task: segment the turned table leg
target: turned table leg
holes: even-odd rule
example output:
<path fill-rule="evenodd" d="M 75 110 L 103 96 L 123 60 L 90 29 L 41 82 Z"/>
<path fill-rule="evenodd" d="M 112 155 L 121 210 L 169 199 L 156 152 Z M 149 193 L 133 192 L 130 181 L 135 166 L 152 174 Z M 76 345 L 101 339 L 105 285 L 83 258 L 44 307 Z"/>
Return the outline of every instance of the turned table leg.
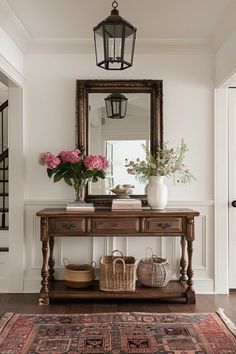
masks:
<path fill-rule="evenodd" d="M 54 269 L 55 261 L 53 253 L 54 247 L 54 237 L 50 237 L 49 240 L 49 250 L 50 250 L 48 263 L 49 269 L 49 275 L 48 279 L 49 281 L 53 281 L 55 280 L 54 275 L 55 271 Z"/>
<path fill-rule="evenodd" d="M 186 271 L 187 264 L 186 257 L 186 241 L 184 236 L 182 236 L 181 239 L 181 252 L 180 267 L 180 273 L 181 275 L 179 280 L 181 281 L 185 281 L 187 280 Z"/>
<path fill-rule="evenodd" d="M 195 219 L 191 218 L 187 220 L 187 248 L 188 258 L 187 277 L 188 277 L 187 282 L 188 287 L 187 290 L 187 299 L 186 299 L 188 304 L 194 304 L 196 301 L 195 296 L 195 292 L 193 286 L 193 279 L 192 260 L 193 250 L 194 230 L 194 220 Z"/>
<path fill-rule="evenodd" d="M 42 246 L 43 264 L 41 270 L 41 275 L 42 279 L 41 284 L 42 286 L 40 292 L 39 301 L 39 305 L 48 305 L 49 303 L 49 299 L 48 278 L 48 274 L 49 276 L 48 267 L 48 231 L 47 233 L 48 225 L 47 218 L 41 218 L 41 236 Z"/>

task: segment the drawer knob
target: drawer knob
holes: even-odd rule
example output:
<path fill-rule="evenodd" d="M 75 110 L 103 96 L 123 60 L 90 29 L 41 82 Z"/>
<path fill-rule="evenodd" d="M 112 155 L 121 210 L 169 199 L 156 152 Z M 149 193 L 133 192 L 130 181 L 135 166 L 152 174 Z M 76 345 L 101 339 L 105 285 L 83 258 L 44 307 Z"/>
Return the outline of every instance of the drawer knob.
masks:
<path fill-rule="evenodd" d="M 158 226 L 164 229 L 172 226 L 168 223 L 159 223 Z"/>
<path fill-rule="evenodd" d="M 62 224 L 62 227 L 66 229 L 66 230 L 70 230 L 77 227 L 75 226 L 77 225 L 70 223 L 72 224 Z"/>

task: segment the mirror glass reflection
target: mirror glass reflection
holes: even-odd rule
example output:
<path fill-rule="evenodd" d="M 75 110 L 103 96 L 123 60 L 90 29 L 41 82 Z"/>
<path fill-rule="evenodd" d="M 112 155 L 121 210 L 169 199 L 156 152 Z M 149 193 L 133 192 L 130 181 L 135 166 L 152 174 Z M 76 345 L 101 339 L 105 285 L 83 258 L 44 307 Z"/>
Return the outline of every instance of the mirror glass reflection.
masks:
<path fill-rule="evenodd" d="M 133 194 L 145 194 L 144 191 L 145 186 L 137 181 L 134 175 L 128 174 L 125 165 L 125 159 L 134 160 L 137 158 L 145 159 L 145 153 L 142 144 L 149 147 L 150 143 L 150 93 L 124 93 L 127 98 L 127 111 L 125 117 L 121 119 L 116 119 L 108 118 L 105 106 L 105 99 L 111 92 L 105 93 L 89 93 L 89 110 L 88 139 L 89 143 L 88 152 L 91 154 L 101 154 L 106 156 L 110 162 L 110 166 L 107 172 L 105 180 L 99 180 L 99 182 L 89 184 L 89 195 L 114 195 L 110 190 L 119 184 L 134 184 Z"/>

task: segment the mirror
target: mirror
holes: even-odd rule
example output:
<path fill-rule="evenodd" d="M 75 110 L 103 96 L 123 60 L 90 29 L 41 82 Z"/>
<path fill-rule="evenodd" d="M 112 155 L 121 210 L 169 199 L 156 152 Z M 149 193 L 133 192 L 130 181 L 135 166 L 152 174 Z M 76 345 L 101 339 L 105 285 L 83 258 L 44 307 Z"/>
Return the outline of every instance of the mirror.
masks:
<path fill-rule="evenodd" d="M 110 162 L 110 166 L 107 172 L 105 180 L 88 184 L 86 200 L 98 204 L 110 205 L 115 195 L 110 191 L 118 184 L 130 184 L 135 186 L 133 190 L 132 196 L 141 199 L 145 205 L 146 198 L 144 190 L 145 186 L 137 181 L 134 176 L 128 174 L 125 165 L 125 157 L 129 160 L 134 160 L 138 157 L 145 159 L 145 154 L 142 145 L 150 147 L 153 152 L 162 144 L 163 135 L 162 112 L 162 80 L 77 80 L 77 104 L 76 127 L 77 147 L 84 149 L 86 153 L 93 154 L 101 154 L 107 156 Z M 105 106 L 105 98 L 109 97 L 113 93 L 120 94 L 127 99 L 127 110 L 124 117 L 120 119 L 117 114 L 112 118 L 108 118 L 108 112 Z"/>

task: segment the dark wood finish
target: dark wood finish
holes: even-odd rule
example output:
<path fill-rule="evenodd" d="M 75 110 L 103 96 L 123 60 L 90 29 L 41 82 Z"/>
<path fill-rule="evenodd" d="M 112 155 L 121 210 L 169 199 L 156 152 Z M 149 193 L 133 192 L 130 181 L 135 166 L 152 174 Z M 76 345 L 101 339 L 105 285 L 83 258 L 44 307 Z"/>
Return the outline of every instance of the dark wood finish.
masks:
<path fill-rule="evenodd" d="M 180 275 L 181 273 L 180 281 L 186 281 L 187 279 L 187 273 L 186 269 L 187 265 L 186 256 L 186 241 L 184 236 L 181 236 L 181 252 L 180 267 Z"/>
<path fill-rule="evenodd" d="M 196 304 L 185 304 L 184 307 L 182 301 L 173 299 L 162 299 L 154 301 L 127 299 L 114 299 L 109 301 L 97 299 L 96 300 L 68 299 L 58 299 L 52 300 L 54 306 L 38 306 L 37 304 L 38 294 L 0 294 L 0 318 L 7 312 L 30 314 L 44 313 L 46 314 L 50 313 L 54 314 L 99 313 L 130 312 L 173 313 L 183 312 L 190 313 L 215 312 L 219 307 L 224 308 L 226 315 L 236 324 L 236 294 L 235 292 L 228 295 L 196 295 Z"/>
<path fill-rule="evenodd" d="M 166 286 L 162 288 L 151 288 L 140 286 L 137 282 L 137 287 L 135 291 L 109 292 L 99 290 L 99 284 L 98 280 L 95 280 L 90 288 L 82 289 L 78 290 L 78 289 L 66 287 L 64 281 L 57 281 L 50 283 L 49 288 L 49 298 L 66 298 L 68 297 L 72 298 L 87 299 L 112 299 L 116 298 L 123 299 L 129 298 L 130 299 L 148 299 L 177 298 L 186 298 L 186 285 L 178 281 L 172 281 Z"/>
<path fill-rule="evenodd" d="M 112 93 L 116 92 L 123 93 L 150 93 L 150 145 L 152 153 L 155 153 L 158 147 L 162 145 L 163 141 L 163 104 L 162 100 L 163 84 L 162 80 L 77 80 L 76 103 L 76 144 L 78 148 L 83 149 L 87 154 L 89 145 L 88 138 L 89 116 L 88 103 L 88 97 L 89 93 Z M 87 187 L 86 197 L 86 201 L 95 203 L 96 204 L 111 205 L 112 201 L 117 196 L 95 195 L 88 195 L 88 189 Z M 133 195 L 132 197 L 141 199 L 144 205 L 146 202 L 146 196 L 141 196 Z"/>
<path fill-rule="evenodd" d="M 126 219 L 117 217 L 114 219 L 115 218 L 110 219 L 100 218 L 92 218 L 92 228 L 91 232 L 95 234 L 95 235 L 100 234 L 108 233 L 114 235 L 120 234 L 121 233 L 125 234 L 136 233 L 140 231 L 139 228 L 139 218 L 137 217 L 133 218 L 131 217 Z"/>
<path fill-rule="evenodd" d="M 168 209 L 157 211 L 152 210 L 124 211 L 98 210 L 94 212 L 70 212 L 63 209 L 45 209 L 37 212 L 37 216 L 41 217 L 41 234 L 43 263 L 41 271 L 42 280 L 39 301 L 39 305 L 48 305 L 51 298 L 63 298 L 67 297 L 74 298 L 104 298 L 108 299 L 115 298 L 146 298 L 150 299 L 167 298 L 185 298 L 188 303 L 195 303 L 195 293 L 193 287 L 192 255 L 193 251 L 192 242 L 194 239 L 194 217 L 199 215 L 198 212 L 188 209 Z M 180 281 L 171 281 L 166 288 L 152 288 L 138 287 L 135 292 L 122 292 L 111 293 L 99 291 L 97 284 L 90 289 L 82 290 L 65 288 L 64 282 L 54 280 L 54 259 L 53 255 L 54 241 L 54 237 L 85 236 L 134 236 L 138 237 L 153 236 L 160 237 L 163 236 L 181 236 L 182 254 L 180 263 L 181 273 Z M 183 240 L 187 240 L 188 246 L 188 266 L 186 272 L 185 248 Z M 71 225 L 72 221 L 75 227 L 61 227 L 62 224 Z M 75 230 L 78 224 L 80 232 L 76 234 Z M 81 224 L 86 225 L 80 229 Z M 50 251 L 48 256 L 48 247 Z"/>
<path fill-rule="evenodd" d="M 5 102 L 0 105 L 0 112 L 7 108 L 8 106 L 8 100 L 5 101 Z"/>
<path fill-rule="evenodd" d="M 0 166 L 1 176 L 0 180 L 1 186 L 1 205 L 0 212 L 2 213 L 1 217 L 1 221 L 0 230 L 4 230 L 8 229 L 6 214 L 8 213 L 8 208 L 6 207 L 9 196 L 8 193 L 8 172 L 7 174 L 8 168 L 8 148 L 6 148 L 9 142 L 5 141 L 6 137 L 4 133 L 5 129 L 5 125 L 9 124 L 8 123 L 6 118 L 7 116 L 4 119 L 4 110 L 6 110 L 8 106 L 8 100 L 7 100 L 0 106 L 1 126 L 1 135 L 0 139 L 1 143 L 0 156 Z"/>
<path fill-rule="evenodd" d="M 3 151 L 0 155 L 0 161 L 1 163 L 4 159 L 8 158 L 9 152 L 8 147 L 7 149 Z M 3 167 L 2 169 L 3 171 L 8 169 L 9 168 L 5 168 Z"/>
<path fill-rule="evenodd" d="M 84 218 L 77 218 L 71 217 L 69 218 L 59 218 L 61 219 L 56 218 L 51 220 L 50 223 L 50 233 L 55 234 L 61 234 L 65 235 L 68 234 L 73 235 L 73 234 L 77 235 L 79 231 L 81 233 L 85 232 L 86 219 Z"/>
<path fill-rule="evenodd" d="M 166 233 L 168 234 L 169 232 L 182 233 L 183 231 L 183 222 L 182 218 L 146 218 L 146 227 L 145 231 L 150 232 L 155 231 L 153 232 L 160 231 L 164 234 Z"/>
<path fill-rule="evenodd" d="M 7 247 L 0 247 L 0 252 L 9 252 L 9 248 Z M 7 229 L 8 229 L 8 228 L 7 227 Z"/>

